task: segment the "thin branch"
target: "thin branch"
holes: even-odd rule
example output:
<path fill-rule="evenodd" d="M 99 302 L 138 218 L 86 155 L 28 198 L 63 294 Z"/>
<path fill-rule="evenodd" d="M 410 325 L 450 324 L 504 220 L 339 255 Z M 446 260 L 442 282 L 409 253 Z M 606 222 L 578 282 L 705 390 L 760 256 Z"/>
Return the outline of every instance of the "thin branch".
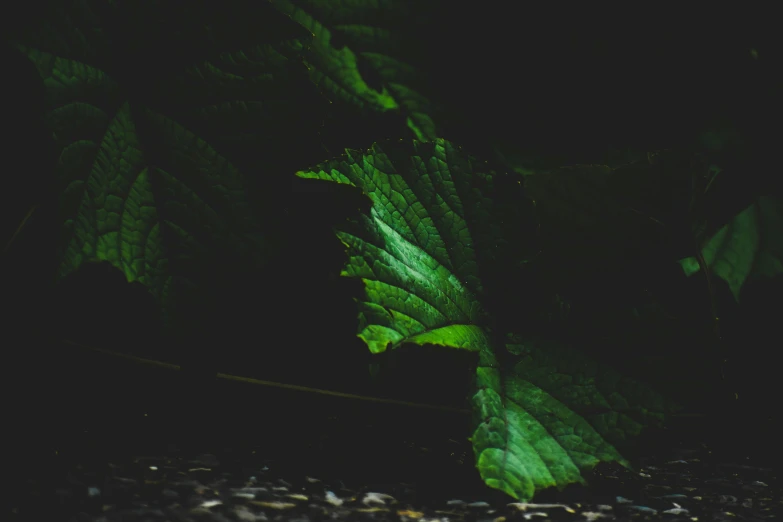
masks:
<path fill-rule="evenodd" d="M 3 252 L 4 256 L 8 252 L 12 244 L 21 231 L 35 211 L 39 205 L 36 203 L 30 208 L 25 216 L 5 246 Z"/>
<path fill-rule="evenodd" d="M 346 393 L 272 381 L 262 380 L 222 373 L 217 373 L 217 378 L 225 380 L 263 386 L 294 390 L 342 398 L 411 407 L 469 415 L 473 413 L 470 409 L 465 409 L 390 399 Z M 170 363 L 143 358 L 106 349 L 88 346 L 71 340 L 63 339 L 62 342 L 69 345 L 91 351 L 96 352 L 141 364 L 153 366 L 168 370 L 181 371 L 181 366 Z M 672 413 L 670 417 L 683 418 L 703 418 L 709 416 L 704 413 L 695 412 Z"/>
<path fill-rule="evenodd" d="M 229 381 L 293 390 L 335 397 L 381 403 L 464 414 L 470 414 L 471 410 L 429 404 L 353 394 L 284 383 L 273 381 L 263 380 L 217 372 L 217 378 Z M 110 350 L 89 346 L 70 340 L 62 340 L 65 344 L 137 363 L 174 371 L 182 371 L 181 366 L 174 364 L 140 357 Z"/>

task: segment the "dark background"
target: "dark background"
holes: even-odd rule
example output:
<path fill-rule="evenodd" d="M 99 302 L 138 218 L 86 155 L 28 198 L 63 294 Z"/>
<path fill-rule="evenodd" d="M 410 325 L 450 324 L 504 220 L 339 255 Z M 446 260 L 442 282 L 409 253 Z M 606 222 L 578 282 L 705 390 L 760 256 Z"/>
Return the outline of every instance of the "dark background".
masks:
<path fill-rule="evenodd" d="M 279 178 L 277 206 L 264 211 L 282 217 L 276 228 L 278 245 L 263 273 L 237 273 L 230 284 L 198 304 L 193 332 L 174 339 L 164 337 L 149 294 L 105 265 L 90 265 L 55 286 L 56 196 L 52 189 L 56 156 L 42 121 L 43 89 L 29 62 L 5 44 L 2 56 L 5 65 L 3 139 L 2 238 L 9 238 L 31 208 L 36 209 L 2 260 L 6 399 L 23 457 L 47 464 L 46 455 L 73 442 L 83 426 L 110 426 L 107 437 L 130 443 L 136 433 L 127 419 L 152 406 L 161 419 L 159 440 L 186 439 L 194 432 L 223 433 L 218 424 L 237 422 L 260 441 L 274 433 L 276 442 L 288 439 L 292 448 L 324 431 L 324 410 L 339 409 L 341 438 L 370 418 L 389 441 L 415 435 L 436 440 L 449 429 L 461 441 L 469 431 L 464 417 L 413 414 L 407 409 L 330 399 L 316 408 L 304 394 L 214 384 L 209 374 L 220 371 L 335 390 L 463 407 L 469 388 L 469 360 L 444 351 L 406 351 L 380 381 L 369 379 L 367 350 L 355 336 L 354 283 L 336 277 L 345 259 L 331 228 L 366 203 L 350 191 Z M 426 71 L 430 89 L 442 103 L 443 136 L 491 159 L 496 143 L 514 144 L 540 164 L 606 161 L 610 150 L 647 150 L 692 146 L 703 131 L 716 127 L 735 129 L 745 141 L 726 155 L 727 169 L 745 190 L 736 196 L 749 202 L 754 194 L 780 194 L 771 157 L 775 124 L 779 117 L 779 48 L 766 13 L 573 12 L 510 11 L 507 3 L 487 3 L 475 8 L 438 10 L 438 21 L 414 35 L 430 43 L 414 50 Z M 709 351 L 702 323 L 708 306 L 700 277 L 685 279 L 672 263 L 630 270 L 623 278 L 568 287 L 577 333 L 600 358 L 638 368 L 646 359 L 618 345 L 601 353 L 601 336 L 616 327 L 591 315 L 597 299 L 606 309 L 623 302 L 622 287 L 653 282 L 668 289 L 667 300 L 693 312 L 697 326 L 659 347 L 672 374 L 645 375 L 652 380 L 687 382 L 684 389 L 699 393 L 698 411 L 719 412 L 714 425 L 732 425 L 768 419 L 780 394 L 775 385 L 774 347 L 779 345 L 780 280 L 749 285 L 739 306 L 721 282 L 716 283 L 726 352 L 731 354 L 727 381 L 719 377 L 720 357 Z M 132 363 L 118 363 L 63 343 L 62 339 L 184 365 L 188 372 L 153 374 Z M 345 128 L 345 146 L 363 146 L 387 136 Z M 339 116 L 332 117 L 330 143 L 340 143 Z M 221 411 L 204 427 L 205 410 Z M 689 381 L 690 370 L 704 370 Z M 105 449 L 123 446 L 104 441 Z"/>

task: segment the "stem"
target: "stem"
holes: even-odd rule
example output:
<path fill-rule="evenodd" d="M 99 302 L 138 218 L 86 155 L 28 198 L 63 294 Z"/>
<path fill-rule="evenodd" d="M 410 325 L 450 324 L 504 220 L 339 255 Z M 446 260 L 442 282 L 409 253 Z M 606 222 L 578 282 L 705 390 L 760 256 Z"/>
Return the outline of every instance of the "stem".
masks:
<path fill-rule="evenodd" d="M 4 247 L 3 254 L 6 254 L 9 250 L 12 244 L 21 231 L 32 215 L 37 208 L 39 204 L 34 204 L 29 210 L 9 240 Z"/>
<path fill-rule="evenodd" d="M 277 388 L 287 389 L 342 398 L 389 404 L 464 414 L 468 414 L 471 410 L 422 403 L 418 403 L 400 400 L 353 394 L 304 386 L 257 379 L 218 372 L 216 375 L 218 379 Z M 89 346 L 69 340 L 63 339 L 63 343 L 72 346 L 114 357 L 121 358 L 136 363 L 176 371 L 182 371 L 179 365 L 144 358 L 110 350 Z"/>

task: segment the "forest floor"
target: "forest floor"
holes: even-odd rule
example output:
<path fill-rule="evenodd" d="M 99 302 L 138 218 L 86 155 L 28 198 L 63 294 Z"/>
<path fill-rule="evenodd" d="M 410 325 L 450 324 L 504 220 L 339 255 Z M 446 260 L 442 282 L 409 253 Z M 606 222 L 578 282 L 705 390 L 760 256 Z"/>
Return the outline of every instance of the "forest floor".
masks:
<path fill-rule="evenodd" d="M 481 483 L 468 439 L 470 419 L 463 414 L 320 396 L 288 390 L 265 390 L 237 383 L 215 383 L 196 393 L 168 373 L 126 374 L 90 371 L 62 373 L 69 376 L 39 392 L 47 396 L 38 409 L 23 409 L 19 422 L 24 425 L 9 446 L 5 483 L 11 483 L 5 521 L 140 521 L 393 520 L 561 520 L 632 519 L 685 521 L 766 520 L 783 511 L 783 481 L 779 470 L 746 443 L 716 443 L 694 428 L 634 460 L 635 470 L 603 464 L 585 476 L 589 485 L 542 492 L 533 503 L 520 503 Z"/>

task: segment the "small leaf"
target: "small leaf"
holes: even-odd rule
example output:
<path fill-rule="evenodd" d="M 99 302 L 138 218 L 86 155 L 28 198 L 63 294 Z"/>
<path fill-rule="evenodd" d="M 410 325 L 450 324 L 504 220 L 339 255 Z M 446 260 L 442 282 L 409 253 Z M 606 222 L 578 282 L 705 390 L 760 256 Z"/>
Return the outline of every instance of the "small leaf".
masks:
<path fill-rule="evenodd" d="M 742 288 L 748 280 L 758 277 L 774 277 L 783 272 L 783 211 L 780 201 L 772 197 L 761 196 L 754 203 L 738 214 L 707 241 L 702 250 L 702 254 L 711 272 L 726 281 L 736 300 L 739 301 Z M 692 275 L 700 270 L 698 261 L 692 256 L 679 261 L 686 275 Z"/>
<path fill-rule="evenodd" d="M 408 2 L 379 2 L 372 0 L 360 0 L 356 2 L 346 2 L 342 0 L 272 0 L 273 4 L 315 35 L 307 55 L 312 80 L 333 99 L 378 112 L 401 111 L 415 137 L 421 141 L 433 139 L 437 134 L 432 116 L 434 109 L 429 100 L 416 90 L 417 74 L 414 67 L 404 61 L 401 40 L 404 30 L 392 31 L 381 25 L 394 18 L 402 28 L 410 24 Z M 409 4 L 415 8 L 421 8 L 415 4 Z"/>

